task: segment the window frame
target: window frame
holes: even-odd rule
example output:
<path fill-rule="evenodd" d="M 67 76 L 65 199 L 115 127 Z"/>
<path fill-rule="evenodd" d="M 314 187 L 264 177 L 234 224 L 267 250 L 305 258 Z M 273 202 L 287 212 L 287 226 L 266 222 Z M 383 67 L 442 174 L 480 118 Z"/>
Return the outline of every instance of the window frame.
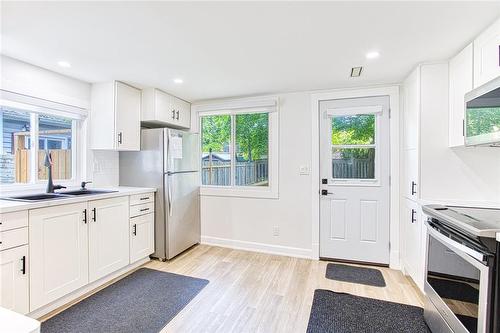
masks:
<path fill-rule="evenodd" d="M 333 160 L 333 149 L 352 148 L 375 148 L 374 171 L 374 179 L 348 178 L 333 178 L 333 167 L 332 162 L 329 163 L 329 174 L 330 184 L 344 186 L 381 186 L 380 179 L 380 152 L 379 154 L 380 146 L 380 128 L 381 114 L 378 110 L 378 108 L 372 110 L 372 107 L 359 107 L 355 108 L 337 109 L 327 115 L 330 120 L 329 132 L 330 152 L 330 161 Z M 344 144 L 336 145 L 332 144 L 332 125 L 331 123 L 334 117 L 351 116 L 356 115 L 375 115 L 374 138 L 374 144 Z"/>
<path fill-rule="evenodd" d="M 82 166 L 83 158 L 83 153 L 86 147 L 84 135 L 85 131 L 87 111 L 83 109 L 40 99 L 8 92 L 2 90 L 0 98 L 0 106 L 15 109 L 26 112 L 30 115 L 30 159 L 29 182 L 25 183 L 0 183 L 1 191 L 36 190 L 46 187 L 47 180 L 38 178 L 38 171 L 39 133 L 39 119 L 38 115 L 42 114 L 66 118 L 71 120 L 72 141 L 71 154 L 71 179 L 54 179 L 54 181 L 63 186 L 78 186 L 84 167 Z"/>
<path fill-rule="evenodd" d="M 229 101 L 222 104 L 212 105 L 194 105 L 193 108 L 197 115 L 199 134 L 199 153 L 200 158 L 198 158 L 200 170 L 202 165 L 201 159 L 202 151 L 202 117 L 218 115 L 231 115 L 231 135 L 229 147 L 229 151 L 231 158 L 231 186 L 209 185 L 203 185 L 200 171 L 200 194 L 204 196 L 223 196 L 238 197 L 261 198 L 270 198 L 275 199 L 279 198 L 278 186 L 279 134 L 279 120 L 278 99 L 272 99 L 274 106 L 265 106 L 266 102 L 261 100 L 248 100 Z M 235 123 L 237 114 L 251 114 L 254 113 L 268 113 L 268 186 L 235 186 L 235 152 L 236 128 Z M 273 104 L 269 101 L 267 104 Z"/>

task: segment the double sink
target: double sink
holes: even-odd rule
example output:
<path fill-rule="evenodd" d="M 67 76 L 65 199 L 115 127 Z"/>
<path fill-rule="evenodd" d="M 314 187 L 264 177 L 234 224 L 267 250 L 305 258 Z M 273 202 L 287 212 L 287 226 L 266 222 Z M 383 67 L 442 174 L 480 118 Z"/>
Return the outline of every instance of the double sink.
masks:
<path fill-rule="evenodd" d="M 68 198 L 76 196 L 87 195 L 93 195 L 109 193 L 118 192 L 114 190 L 100 190 L 82 189 L 77 190 L 67 191 L 55 193 L 47 193 L 33 194 L 20 196 L 4 197 L 0 199 L 5 200 L 28 202 L 34 202 L 50 200 L 54 200 Z"/>

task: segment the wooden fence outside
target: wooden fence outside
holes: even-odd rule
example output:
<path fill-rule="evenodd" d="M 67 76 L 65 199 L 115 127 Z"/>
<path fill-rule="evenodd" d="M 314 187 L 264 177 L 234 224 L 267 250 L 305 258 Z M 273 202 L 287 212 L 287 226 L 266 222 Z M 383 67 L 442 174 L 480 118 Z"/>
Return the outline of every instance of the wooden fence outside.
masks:
<path fill-rule="evenodd" d="M 267 185 L 268 181 L 268 160 L 256 160 L 258 161 L 242 162 L 237 162 L 235 166 L 235 186 L 256 185 Z M 231 166 L 230 162 L 216 161 L 212 161 L 211 166 L 209 161 L 203 161 L 202 166 L 202 184 L 206 185 L 231 186 Z"/>
<path fill-rule="evenodd" d="M 332 162 L 333 173 L 333 177 L 339 179 L 374 179 L 374 159 L 333 159 Z"/>
<path fill-rule="evenodd" d="M 72 176 L 72 154 L 71 150 L 58 149 L 50 150 L 53 163 L 52 170 L 52 175 L 53 179 L 70 179 Z M 25 183 L 29 181 L 30 159 L 30 150 L 26 149 L 17 149 L 15 152 L 15 175 L 17 183 Z M 44 165 L 45 155 L 45 151 L 38 151 L 38 179 L 47 179 L 47 169 Z"/>

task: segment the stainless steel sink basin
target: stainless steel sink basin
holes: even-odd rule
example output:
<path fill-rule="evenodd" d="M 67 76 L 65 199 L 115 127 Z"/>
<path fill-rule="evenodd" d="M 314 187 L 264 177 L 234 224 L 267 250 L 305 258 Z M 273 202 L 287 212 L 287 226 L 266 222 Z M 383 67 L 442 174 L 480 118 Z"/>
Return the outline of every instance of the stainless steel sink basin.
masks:
<path fill-rule="evenodd" d="M 49 200 L 60 199 L 69 198 L 70 196 L 53 193 L 44 193 L 40 194 L 35 194 L 20 196 L 7 197 L 1 198 L 5 200 L 20 201 L 28 202 L 39 201 Z"/>
<path fill-rule="evenodd" d="M 56 193 L 47 193 L 33 194 L 21 196 L 3 197 L 2 200 L 18 201 L 27 202 L 34 202 L 41 201 L 62 199 L 69 198 L 76 196 L 85 195 L 93 195 L 109 193 L 118 192 L 111 190 L 94 190 L 86 189 L 84 190 L 80 189 L 78 190 L 68 191 Z"/>
<path fill-rule="evenodd" d="M 84 195 L 94 195 L 101 194 L 118 192 L 119 191 L 111 190 L 100 190 L 84 189 L 80 189 L 78 190 L 68 191 L 60 192 L 60 194 L 73 196 Z"/>

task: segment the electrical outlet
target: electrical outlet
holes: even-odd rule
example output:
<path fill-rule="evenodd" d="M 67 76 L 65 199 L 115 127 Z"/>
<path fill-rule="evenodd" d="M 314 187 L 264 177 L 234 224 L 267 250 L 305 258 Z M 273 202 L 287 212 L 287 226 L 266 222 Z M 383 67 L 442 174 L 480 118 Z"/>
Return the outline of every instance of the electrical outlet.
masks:
<path fill-rule="evenodd" d="M 274 226 L 273 229 L 273 236 L 279 236 L 279 226 Z"/>

